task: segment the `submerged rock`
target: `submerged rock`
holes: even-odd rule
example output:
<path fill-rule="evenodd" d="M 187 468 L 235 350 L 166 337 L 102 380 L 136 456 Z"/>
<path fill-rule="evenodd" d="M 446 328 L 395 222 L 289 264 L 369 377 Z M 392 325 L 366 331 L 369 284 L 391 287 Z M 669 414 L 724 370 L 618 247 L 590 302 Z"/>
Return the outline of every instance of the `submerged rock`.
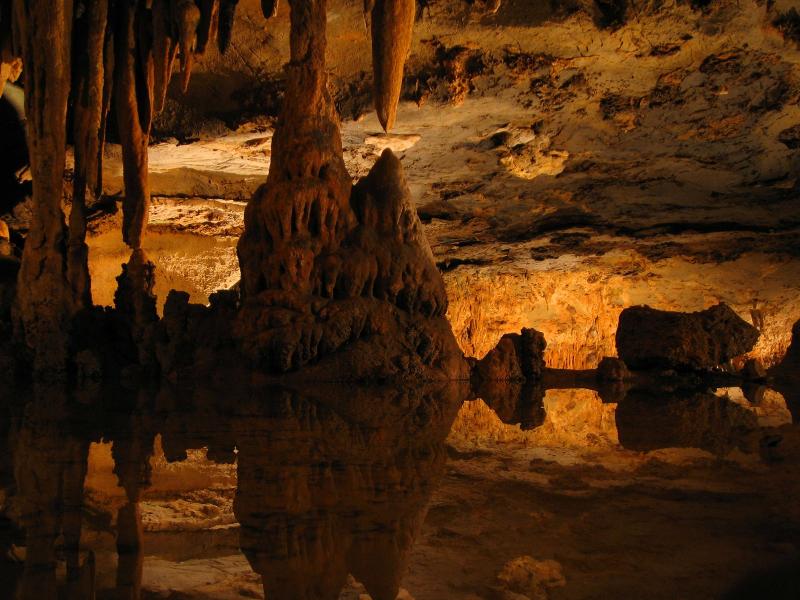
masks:
<path fill-rule="evenodd" d="M 632 369 L 652 369 L 701 370 L 711 369 L 751 350 L 758 339 L 759 333 L 757 329 L 743 320 L 727 305 L 721 303 L 706 310 L 693 313 L 686 313 L 657 310 L 648 306 L 636 306 L 625 309 L 620 315 L 616 338 L 619 357 Z"/>

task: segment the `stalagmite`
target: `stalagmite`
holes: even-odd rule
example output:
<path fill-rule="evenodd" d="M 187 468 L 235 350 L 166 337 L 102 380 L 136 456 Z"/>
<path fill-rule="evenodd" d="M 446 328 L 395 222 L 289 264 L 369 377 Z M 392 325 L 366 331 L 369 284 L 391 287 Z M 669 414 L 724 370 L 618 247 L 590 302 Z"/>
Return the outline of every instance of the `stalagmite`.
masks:
<path fill-rule="evenodd" d="M 257 367 L 276 374 L 302 369 L 308 378 L 361 380 L 372 377 L 390 377 L 412 370 L 424 378 L 466 377 L 466 367 L 444 316 L 447 306 L 443 283 L 419 222 L 399 159 L 387 150 L 368 175 L 354 187 L 344 165 L 338 117 L 327 87 L 325 67 L 326 2 L 291 2 L 291 61 L 287 68 L 286 100 L 274 137 L 268 182 L 257 191 L 245 212 L 245 231 L 238 244 L 241 273 L 242 304 L 234 329 L 244 354 Z"/>
<path fill-rule="evenodd" d="M 393 127 L 402 88 L 404 65 L 411 46 L 415 13 L 415 0 L 365 0 L 365 11 L 372 3 L 371 22 L 375 105 L 379 120 L 386 131 Z"/>
<path fill-rule="evenodd" d="M 75 161 L 75 171 L 73 183 L 73 197 L 69 221 L 68 272 L 76 310 L 87 308 L 92 304 L 88 264 L 88 247 L 85 243 L 87 194 L 93 197 L 100 186 L 98 160 L 102 153 L 101 126 L 103 106 L 104 74 L 104 61 L 97 58 L 103 56 L 108 14 L 108 0 L 95 0 L 86 3 L 84 13 L 76 22 L 74 37 L 75 63 L 73 67 L 74 76 L 73 89 L 73 105 Z"/>
<path fill-rule="evenodd" d="M 72 308 L 71 287 L 67 279 L 66 250 L 66 230 L 61 207 L 65 161 L 67 103 L 70 87 L 73 6 L 70 0 L 54 3 L 47 0 L 18 1 L 14 2 L 14 23 L 15 35 L 24 62 L 25 94 L 34 201 L 32 223 L 21 265 L 17 298 L 17 317 L 23 339 L 34 355 L 34 367 L 38 370 L 62 371 L 66 365 L 69 324 Z"/>

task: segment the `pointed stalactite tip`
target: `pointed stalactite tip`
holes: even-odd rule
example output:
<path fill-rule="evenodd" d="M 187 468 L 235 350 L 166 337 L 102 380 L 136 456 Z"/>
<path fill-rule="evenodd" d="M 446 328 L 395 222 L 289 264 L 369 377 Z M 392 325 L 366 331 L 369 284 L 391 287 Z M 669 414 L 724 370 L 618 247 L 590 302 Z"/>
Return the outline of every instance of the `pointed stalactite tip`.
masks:
<path fill-rule="evenodd" d="M 276 16 L 278 11 L 278 4 L 279 0 L 261 0 L 261 6 L 264 17 L 268 19 Z"/>

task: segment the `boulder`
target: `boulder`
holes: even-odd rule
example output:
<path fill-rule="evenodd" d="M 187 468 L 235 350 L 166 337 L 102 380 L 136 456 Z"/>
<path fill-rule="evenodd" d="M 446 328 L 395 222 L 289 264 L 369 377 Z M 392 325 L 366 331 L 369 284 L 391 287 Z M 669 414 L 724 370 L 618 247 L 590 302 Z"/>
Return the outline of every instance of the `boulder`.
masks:
<path fill-rule="evenodd" d="M 764 380 L 767 376 L 767 372 L 760 360 L 753 358 L 746 361 L 741 371 L 741 376 L 748 381 L 753 381 Z"/>
<path fill-rule="evenodd" d="M 476 379 L 483 381 L 525 381 L 532 382 L 541 379 L 545 367 L 544 360 L 544 352 L 546 348 L 546 341 L 543 334 L 534 329 L 523 328 L 519 334 L 513 333 L 504 335 L 495 348 L 490 351 L 485 357 L 476 363 L 473 372 Z"/>
<path fill-rule="evenodd" d="M 633 370 L 648 369 L 703 370 L 712 369 L 750 351 L 760 336 L 757 329 L 743 320 L 727 305 L 721 303 L 705 310 L 693 313 L 686 313 L 657 310 L 648 306 L 637 306 L 624 309 L 620 315 L 616 338 L 617 351 L 620 358 Z"/>
<path fill-rule="evenodd" d="M 597 373 L 597 377 L 600 381 L 611 382 L 620 382 L 630 378 L 630 373 L 624 361 L 618 358 L 612 357 L 603 357 L 598 366 Z"/>
<path fill-rule="evenodd" d="M 796 381 L 800 380 L 800 319 L 794 325 L 792 329 L 792 340 L 782 361 L 770 370 L 770 375 L 779 380 L 786 381 Z"/>

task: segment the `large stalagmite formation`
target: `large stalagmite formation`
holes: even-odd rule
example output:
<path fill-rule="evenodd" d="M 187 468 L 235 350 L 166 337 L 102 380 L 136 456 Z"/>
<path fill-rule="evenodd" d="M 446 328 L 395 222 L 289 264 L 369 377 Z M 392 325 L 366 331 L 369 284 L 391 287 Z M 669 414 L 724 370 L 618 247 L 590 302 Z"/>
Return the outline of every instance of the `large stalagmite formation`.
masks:
<path fill-rule="evenodd" d="M 444 287 L 411 200 L 399 160 L 387 150 L 366 178 L 353 188 L 343 161 L 338 118 L 328 90 L 325 68 L 326 1 L 309 2 L 291 1 L 291 61 L 287 68 L 287 87 L 283 113 L 273 138 L 272 161 L 267 183 L 259 189 L 245 212 L 245 230 L 238 247 L 242 278 L 242 307 L 237 320 L 236 335 L 246 356 L 258 367 L 279 373 L 317 363 L 304 374 L 323 379 L 380 378 L 410 372 L 426 377 L 464 377 L 464 365 L 444 314 L 447 306 Z M 326 362 L 320 360 L 336 352 L 336 358 Z"/>

